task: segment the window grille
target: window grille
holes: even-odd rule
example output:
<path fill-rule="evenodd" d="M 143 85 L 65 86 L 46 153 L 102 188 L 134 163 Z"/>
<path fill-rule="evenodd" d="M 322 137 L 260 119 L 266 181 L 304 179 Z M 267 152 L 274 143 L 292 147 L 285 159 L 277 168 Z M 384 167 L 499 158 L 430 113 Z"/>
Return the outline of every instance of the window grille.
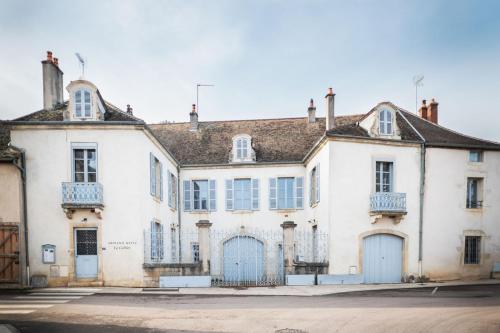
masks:
<path fill-rule="evenodd" d="M 466 236 L 465 239 L 464 260 L 464 264 L 479 264 L 480 262 L 481 236 Z"/>

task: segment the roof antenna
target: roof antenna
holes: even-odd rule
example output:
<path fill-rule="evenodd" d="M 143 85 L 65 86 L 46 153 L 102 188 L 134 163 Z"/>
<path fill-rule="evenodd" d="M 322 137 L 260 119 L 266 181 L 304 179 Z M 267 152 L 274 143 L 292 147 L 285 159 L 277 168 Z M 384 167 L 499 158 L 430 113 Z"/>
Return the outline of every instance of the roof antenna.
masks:
<path fill-rule="evenodd" d="M 416 75 L 414 76 L 413 77 L 413 83 L 415 86 L 415 113 L 419 112 L 418 111 L 418 87 L 422 87 L 423 86 L 423 82 L 424 76 L 422 75 Z"/>
<path fill-rule="evenodd" d="M 199 87 L 214 87 L 214 85 L 210 84 L 203 84 L 197 83 L 196 88 L 196 105 L 198 113 L 199 114 L 200 107 L 199 106 Z"/>
<path fill-rule="evenodd" d="M 86 63 L 82 56 L 77 52 L 78 53 L 75 53 L 76 56 L 79 62 L 82 69 L 82 74 L 80 79 L 83 79 L 84 78 L 85 68 L 85 63 Z"/>

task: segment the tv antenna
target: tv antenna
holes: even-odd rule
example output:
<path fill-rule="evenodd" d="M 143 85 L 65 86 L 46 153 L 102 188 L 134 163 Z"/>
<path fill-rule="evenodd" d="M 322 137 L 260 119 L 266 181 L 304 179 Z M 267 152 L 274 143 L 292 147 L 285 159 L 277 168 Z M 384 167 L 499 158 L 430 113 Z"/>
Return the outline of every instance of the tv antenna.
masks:
<path fill-rule="evenodd" d="M 423 86 L 423 82 L 424 76 L 422 75 L 416 75 L 414 76 L 413 77 L 413 83 L 415 86 L 415 110 L 416 114 L 418 110 L 418 87 L 422 87 Z"/>
<path fill-rule="evenodd" d="M 76 53 L 75 54 L 79 62 L 82 69 L 82 74 L 81 78 L 83 78 L 84 77 L 85 67 L 86 62 L 81 55 L 78 52 Z"/>
<path fill-rule="evenodd" d="M 214 87 L 214 85 L 210 84 L 201 84 L 197 83 L 196 88 L 196 105 L 198 113 L 199 111 L 199 87 Z"/>

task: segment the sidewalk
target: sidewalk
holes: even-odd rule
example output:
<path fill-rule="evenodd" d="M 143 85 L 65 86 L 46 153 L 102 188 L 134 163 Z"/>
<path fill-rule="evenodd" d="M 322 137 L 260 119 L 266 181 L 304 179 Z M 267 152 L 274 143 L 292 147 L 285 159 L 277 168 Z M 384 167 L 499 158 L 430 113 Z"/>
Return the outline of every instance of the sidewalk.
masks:
<path fill-rule="evenodd" d="M 158 289 L 150 288 L 143 290 L 143 288 L 110 287 L 94 288 L 49 288 L 37 289 L 37 291 L 58 292 L 86 292 L 90 291 L 96 294 L 113 295 L 111 294 L 132 295 L 195 295 L 218 296 L 317 296 L 353 292 L 396 289 L 429 288 L 449 286 L 492 284 L 500 284 L 500 280 L 489 280 L 463 281 L 434 282 L 426 283 L 415 283 L 364 285 L 365 284 L 353 285 L 329 285 L 307 286 L 288 286 L 266 287 L 232 288 L 233 287 L 222 288 L 218 287 L 204 288 L 188 288 Z"/>

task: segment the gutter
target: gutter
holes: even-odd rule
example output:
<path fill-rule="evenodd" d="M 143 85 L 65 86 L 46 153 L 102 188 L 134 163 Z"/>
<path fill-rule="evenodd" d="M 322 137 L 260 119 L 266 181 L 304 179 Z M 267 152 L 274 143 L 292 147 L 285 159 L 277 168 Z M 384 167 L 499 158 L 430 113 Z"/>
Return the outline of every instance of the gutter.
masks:
<path fill-rule="evenodd" d="M 180 167 L 181 166 L 177 165 L 177 194 L 175 199 L 176 201 L 176 205 L 178 217 L 178 227 L 179 231 L 178 236 L 178 242 L 179 248 L 178 247 L 179 256 L 178 254 L 179 262 L 180 264 L 182 261 L 182 245 L 181 238 L 182 232 L 181 234 L 182 229 L 181 216 L 181 208 L 180 195 L 180 191 L 181 185 L 180 187 L 181 182 L 180 175 Z"/>

